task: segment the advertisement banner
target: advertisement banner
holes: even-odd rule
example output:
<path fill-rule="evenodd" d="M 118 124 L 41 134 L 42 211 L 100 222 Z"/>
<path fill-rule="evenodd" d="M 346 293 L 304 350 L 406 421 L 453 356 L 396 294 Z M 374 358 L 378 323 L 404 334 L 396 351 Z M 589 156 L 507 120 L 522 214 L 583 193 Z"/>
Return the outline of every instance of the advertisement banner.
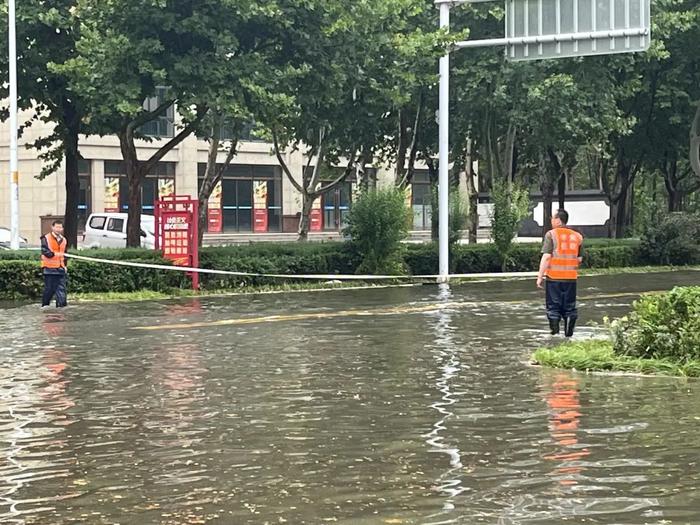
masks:
<path fill-rule="evenodd" d="M 322 197 L 318 197 L 313 203 L 310 215 L 310 231 L 322 231 L 323 229 Z"/>
<path fill-rule="evenodd" d="M 175 179 L 158 179 L 158 195 L 160 199 L 174 195 L 175 191 Z"/>
<path fill-rule="evenodd" d="M 119 177 L 105 177 L 104 204 L 104 212 L 119 212 Z"/>
<path fill-rule="evenodd" d="M 208 218 L 207 225 L 207 231 L 210 233 L 221 233 L 223 229 L 222 198 L 222 183 L 220 180 L 213 189 L 207 204 L 207 214 Z"/>
<path fill-rule="evenodd" d="M 268 193 L 268 181 L 254 181 L 253 186 L 253 199 L 254 221 L 254 232 L 259 233 L 263 233 L 268 231 L 268 211 L 267 207 Z"/>

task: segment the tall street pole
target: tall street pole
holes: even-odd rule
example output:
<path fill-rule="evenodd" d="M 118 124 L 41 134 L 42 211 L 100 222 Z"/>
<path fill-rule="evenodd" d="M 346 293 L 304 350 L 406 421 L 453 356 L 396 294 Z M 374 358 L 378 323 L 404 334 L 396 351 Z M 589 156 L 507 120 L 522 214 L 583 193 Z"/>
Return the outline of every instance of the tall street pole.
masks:
<path fill-rule="evenodd" d="M 439 69 L 439 185 L 439 197 L 438 201 L 439 213 L 439 282 L 446 283 L 449 279 L 449 161 L 449 49 L 444 56 L 440 58 Z M 449 29 L 450 4 L 446 2 L 440 4 L 440 28 Z"/>
<path fill-rule="evenodd" d="M 19 249 L 19 185 L 18 162 L 18 130 L 17 87 L 16 42 L 15 0 L 9 0 L 8 6 L 9 10 L 9 87 L 10 109 L 10 193 L 11 235 L 11 249 Z"/>

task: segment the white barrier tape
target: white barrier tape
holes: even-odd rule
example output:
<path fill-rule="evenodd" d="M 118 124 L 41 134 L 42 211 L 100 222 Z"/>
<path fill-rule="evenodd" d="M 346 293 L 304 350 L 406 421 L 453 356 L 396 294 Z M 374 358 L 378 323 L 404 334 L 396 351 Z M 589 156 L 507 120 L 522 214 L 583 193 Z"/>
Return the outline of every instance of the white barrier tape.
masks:
<path fill-rule="evenodd" d="M 309 274 L 291 275 L 241 272 L 180 266 L 105 259 L 83 256 L 65 252 L 65 257 L 89 262 L 109 264 L 120 266 L 166 270 L 194 273 L 248 277 L 259 277 L 283 279 L 318 280 L 341 280 L 350 281 L 355 280 L 359 281 L 382 280 L 438 280 L 440 275 L 353 275 L 331 274 Z M 450 279 L 493 279 L 528 278 L 537 276 L 538 272 L 505 272 L 503 273 L 487 273 L 453 274 L 448 275 Z"/>

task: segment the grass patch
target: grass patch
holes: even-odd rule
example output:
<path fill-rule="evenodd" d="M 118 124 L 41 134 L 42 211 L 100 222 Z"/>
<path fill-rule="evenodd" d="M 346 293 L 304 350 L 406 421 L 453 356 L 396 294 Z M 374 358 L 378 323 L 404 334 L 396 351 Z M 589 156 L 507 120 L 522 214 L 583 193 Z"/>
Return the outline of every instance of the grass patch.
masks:
<path fill-rule="evenodd" d="M 233 289 L 207 290 L 196 292 L 192 290 L 175 288 L 164 291 L 155 291 L 147 290 L 128 292 L 82 293 L 69 294 L 69 300 L 79 302 L 125 302 L 159 300 L 194 297 L 202 298 L 207 297 L 246 295 L 255 294 L 283 293 L 302 292 L 325 291 L 341 289 L 357 289 L 380 288 L 403 286 L 412 286 L 395 284 L 391 285 L 370 283 L 355 281 L 353 282 L 299 283 L 285 283 L 277 285 L 266 285 L 244 286 Z"/>
<path fill-rule="evenodd" d="M 614 354 L 612 342 L 605 340 L 590 340 L 581 342 L 567 342 L 553 348 L 540 348 L 533 354 L 533 361 L 537 364 L 552 368 L 573 369 L 583 371 L 599 371 L 693 377 L 700 377 L 700 360 L 694 360 L 679 362 L 668 359 L 640 358 Z"/>
<path fill-rule="evenodd" d="M 657 273 L 683 271 L 700 271 L 700 266 L 696 265 L 682 266 L 675 266 L 667 265 L 665 266 L 647 266 L 625 267 L 602 268 L 598 269 L 583 269 L 579 270 L 579 274 L 583 276 L 617 275 L 618 274 L 636 274 Z"/>

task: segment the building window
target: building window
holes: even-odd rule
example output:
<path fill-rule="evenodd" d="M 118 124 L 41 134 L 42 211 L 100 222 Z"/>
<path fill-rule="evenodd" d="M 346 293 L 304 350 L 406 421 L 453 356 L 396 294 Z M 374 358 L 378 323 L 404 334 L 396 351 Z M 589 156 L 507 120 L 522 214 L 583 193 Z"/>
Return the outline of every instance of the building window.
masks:
<path fill-rule="evenodd" d="M 144 135 L 156 138 L 168 138 L 174 136 L 174 120 L 175 114 L 174 105 L 170 105 L 163 111 L 161 115 L 141 126 L 140 131 Z M 146 111 L 154 111 L 167 100 L 167 88 L 163 87 L 157 87 L 155 96 L 147 98 L 143 106 Z"/>
<path fill-rule="evenodd" d="M 209 233 L 228 232 L 281 232 L 282 222 L 282 182 L 281 169 L 277 166 L 243 165 L 230 165 L 224 173 L 220 191 L 215 190 L 208 204 L 209 215 L 208 226 Z M 206 163 L 200 163 L 198 167 L 199 183 L 201 187 L 206 169 Z M 214 221 L 213 216 L 222 217 Z"/>
<path fill-rule="evenodd" d="M 418 230 L 431 230 L 432 204 L 432 192 L 428 172 L 423 170 L 414 172 L 411 185 L 411 203 L 413 214 L 413 229 Z"/>
<path fill-rule="evenodd" d="M 146 177 L 142 185 L 142 214 L 154 215 L 156 199 L 173 194 L 175 190 L 175 162 L 159 162 L 155 167 Z M 105 161 L 104 167 L 105 177 L 105 211 L 111 211 L 128 212 L 129 188 L 124 161 Z"/>
<path fill-rule="evenodd" d="M 322 210 L 322 229 L 329 231 L 341 231 L 347 224 L 347 220 L 352 203 L 352 195 L 353 185 L 356 181 L 356 173 L 354 170 L 346 179 L 334 188 L 323 193 L 321 197 L 320 205 Z M 331 182 L 341 175 L 345 169 L 341 167 L 322 167 L 322 171 L 320 177 L 322 185 Z M 376 168 L 366 167 L 365 169 L 371 176 Z M 310 171 L 315 167 L 309 167 Z"/>

